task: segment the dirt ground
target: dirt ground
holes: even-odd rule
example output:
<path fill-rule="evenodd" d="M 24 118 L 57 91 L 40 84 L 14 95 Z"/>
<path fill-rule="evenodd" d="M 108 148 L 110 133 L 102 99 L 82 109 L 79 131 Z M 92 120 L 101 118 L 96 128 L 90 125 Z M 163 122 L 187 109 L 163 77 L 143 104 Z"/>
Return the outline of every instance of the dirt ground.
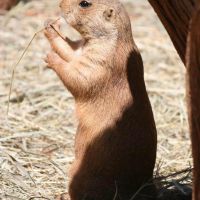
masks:
<path fill-rule="evenodd" d="M 71 95 L 65 88 L 54 72 L 46 68 L 43 59 L 49 50 L 49 46 L 42 33 L 39 33 L 32 43 L 30 48 L 15 71 L 10 107 L 8 116 L 6 115 L 9 89 L 13 66 L 18 60 L 34 34 L 43 28 L 44 21 L 49 18 L 56 19 L 59 15 L 58 0 L 32 0 L 25 4 L 21 2 L 12 11 L 0 16 L 0 138 L 0 200 L 6 200 L 49 199 L 53 200 L 57 194 L 67 191 L 68 177 L 68 169 L 74 158 L 73 147 L 77 121 L 76 123 L 74 112 L 74 101 Z M 185 98 L 185 70 L 172 45 L 164 29 L 146 0 L 133 0 L 124 2 L 132 21 L 133 33 L 136 43 L 141 51 L 143 57 L 145 70 L 145 78 L 147 87 L 154 113 L 158 132 L 158 146 L 157 163 L 155 171 L 155 177 L 170 176 L 157 184 L 161 188 L 177 188 L 182 195 L 187 193 L 182 184 L 191 183 L 190 169 L 177 176 L 173 173 L 190 168 L 192 164 Z"/>

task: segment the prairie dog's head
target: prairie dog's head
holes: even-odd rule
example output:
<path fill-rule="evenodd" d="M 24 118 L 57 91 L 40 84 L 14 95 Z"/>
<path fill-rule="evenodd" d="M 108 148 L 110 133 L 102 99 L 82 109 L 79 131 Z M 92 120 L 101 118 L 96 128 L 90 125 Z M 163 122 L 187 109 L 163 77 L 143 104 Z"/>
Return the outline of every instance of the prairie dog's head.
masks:
<path fill-rule="evenodd" d="M 118 35 L 128 31 L 129 32 L 131 31 L 129 18 L 125 10 L 121 4 L 118 0 L 62 0 L 60 4 L 61 11 L 63 16 L 67 23 L 68 23 L 79 32 L 85 39 L 102 38 L 110 39 L 114 37 L 118 37 Z M 127 32 L 126 35 L 127 37 Z"/>

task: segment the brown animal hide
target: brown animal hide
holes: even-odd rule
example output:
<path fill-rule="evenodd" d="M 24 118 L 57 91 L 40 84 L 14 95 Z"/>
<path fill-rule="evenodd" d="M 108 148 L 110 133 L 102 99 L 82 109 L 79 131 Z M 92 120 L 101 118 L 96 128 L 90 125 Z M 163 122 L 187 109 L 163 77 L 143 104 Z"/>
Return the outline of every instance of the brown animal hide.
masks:
<path fill-rule="evenodd" d="M 184 63 L 187 67 L 187 88 L 188 102 L 189 120 L 191 136 L 193 157 L 194 161 L 194 171 L 193 194 L 193 200 L 200 200 L 200 0 L 149 0 L 150 3 L 159 17 L 167 31 L 180 57 Z M 197 9 L 195 9 L 196 4 L 198 4 Z"/>
<path fill-rule="evenodd" d="M 194 162 L 194 168 L 193 195 L 193 199 L 196 200 L 200 200 L 200 2 L 199 0 L 198 7 L 198 8 L 194 13 L 190 26 L 190 32 L 188 37 L 187 50 L 186 62 L 187 68 L 187 88 L 188 102 L 189 120 L 191 136 L 192 146 L 192 151 Z"/>
<path fill-rule="evenodd" d="M 150 3 L 154 9 L 163 24 L 167 31 L 179 55 L 183 62 L 185 63 L 185 59 L 186 45 L 187 38 L 189 25 L 195 5 L 195 0 L 149 0 Z"/>
<path fill-rule="evenodd" d="M 18 0 L 0 0 L 0 10 L 8 10 L 13 7 L 13 6 L 17 4 Z"/>

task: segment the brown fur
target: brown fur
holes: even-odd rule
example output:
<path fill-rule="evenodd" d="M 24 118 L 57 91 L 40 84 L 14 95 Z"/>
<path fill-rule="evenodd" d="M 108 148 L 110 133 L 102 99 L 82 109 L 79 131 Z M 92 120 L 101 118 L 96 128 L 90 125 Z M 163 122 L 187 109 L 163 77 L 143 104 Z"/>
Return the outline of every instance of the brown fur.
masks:
<path fill-rule="evenodd" d="M 18 0 L 0 0 L 0 10 L 8 10 L 13 7 L 13 6 L 17 4 Z"/>
<path fill-rule="evenodd" d="M 123 6 L 116 0 L 92 0 L 92 6 L 88 8 L 80 8 L 78 0 L 63 0 L 60 5 L 65 20 L 78 31 L 82 35 L 84 42 L 80 49 L 74 49 L 57 34 L 51 26 L 47 26 L 45 33 L 46 37 L 48 38 L 54 52 L 48 54 L 46 61 L 49 67 L 55 71 L 68 89 L 73 95 L 75 99 L 77 115 L 79 123 L 75 143 L 75 160 L 72 166 L 71 173 L 71 180 L 69 188 L 69 193 L 72 200 L 112 200 L 117 190 L 117 195 L 116 199 L 129 199 L 141 186 L 149 181 L 152 177 L 156 154 L 156 130 L 152 112 L 145 86 L 143 74 L 143 65 L 141 57 L 135 44 L 132 37 L 130 21 L 128 16 Z M 57 24 L 55 28 L 60 28 Z M 81 49 L 81 53 L 76 52 Z"/>
<path fill-rule="evenodd" d="M 194 167 L 193 174 L 193 200 L 200 200 L 200 31 L 199 27 L 200 23 L 200 0 L 198 0 L 196 6 L 197 8 L 194 13 L 190 24 L 190 28 L 188 37 L 187 46 L 186 62 L 187 70 L 187 74 L 186 78 L 187 82 L 187 91 L 188 107 L 189 121 L 191 138 L 192 146 L 192 151 Z"/>
<path fill-rule="evenodd" d="M 200 200 L 200 88 L 200 58 L 200 28 L 199 30 L 200 22 L 200 0 L 167 0 L 163 1 L 153 0 L 149 0 L 150 3 L 159 17 L 167 31 L 179 55 L 186 67 L 187 71 L 187 80 L 186 84 L 187 90 L 188 107 L 188 111 L 190 130 L 192 146 L 192 151 L 194 167 L 193 174 L 193 200 Z"/>

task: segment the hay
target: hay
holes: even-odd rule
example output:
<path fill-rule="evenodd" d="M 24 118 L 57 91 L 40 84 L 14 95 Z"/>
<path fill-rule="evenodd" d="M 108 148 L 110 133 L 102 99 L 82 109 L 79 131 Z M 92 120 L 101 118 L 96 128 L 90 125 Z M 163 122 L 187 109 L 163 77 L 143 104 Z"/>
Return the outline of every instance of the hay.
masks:
<path fill-rule="evenodd" d="M 68 180 L 67 171 L 74 157 L 73 151 L 74 135 L 76 128 L 76 123 L 74 115 L 74 101 L 55 74 L 46 68 L 43 59 L 48 51 L 49 47 L 47 42 L 41 34 L 35 39 L 26 55 L 16 70 L 8 118 L 6 118 L 6 111 L 12 68 L 35 32 L 41 29 L 46 18 L 56 18 L 58 14 L 58 7 L 55 1 L 44 0 L 40 1 L 34 0 L 26 4 L 22 3 L 9 13 L 0 17 L 0 87 L 0 185 L 0 199 L 12 200 L 17 199 L 25 200 L 30 199 L 54 199 L 55 195 L 66 191 Z M 144 60 L 145 72 L 145 78 L 155 117 L 158 130 L 158 146 L 157 167 L 155 171 L 155 180 L 159 190 L 160 199 L 172 199 L 176 195 L 191 196 L 191 173 L 182 170 L 187 169 L 191 172 L 191 155 L 185 102 L 184 75 L 185 71 L 166 33 L 147 2 L 140 0 L 135 0 L 135 2 L 129 1 L 125 3 L 132 19 L 134 38 L 141 51 Z M 172 176 L 176 172 L 183 172 Z"/>

